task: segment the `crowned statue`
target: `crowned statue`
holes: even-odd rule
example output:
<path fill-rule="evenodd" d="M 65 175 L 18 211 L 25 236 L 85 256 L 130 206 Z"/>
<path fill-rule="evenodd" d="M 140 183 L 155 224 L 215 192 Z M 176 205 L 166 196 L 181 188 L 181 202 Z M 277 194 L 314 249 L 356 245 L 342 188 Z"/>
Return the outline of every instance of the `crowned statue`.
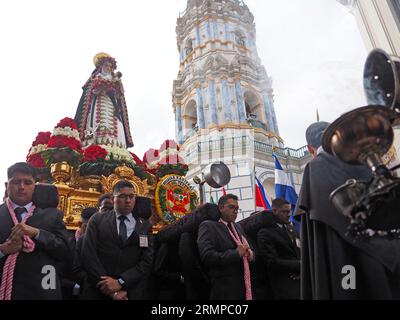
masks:
<path fill-rule="evenodd" d="M 79 130 L 80 137 L 83 147 L 94 145 L 107 145 L 122 148 L 129 148 L 133 146 L 133 143 L 130 131 L 127 108 L 124 95 L 124 90 L 121 80 L 122 74 L 116 71 L 117 65 L 115 59 L 106 53 L 99 53 L 94 58 L 95 69 L 90 77 L 83 87 L 83 93 L 79 103 L 75 117 Z"/>

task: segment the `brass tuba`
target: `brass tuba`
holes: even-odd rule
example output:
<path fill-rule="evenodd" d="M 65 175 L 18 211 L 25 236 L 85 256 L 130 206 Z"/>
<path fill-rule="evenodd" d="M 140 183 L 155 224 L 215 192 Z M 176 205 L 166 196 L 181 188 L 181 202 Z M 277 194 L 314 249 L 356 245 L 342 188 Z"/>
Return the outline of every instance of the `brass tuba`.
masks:
<path fill-rule="evenodd" d="M 400 122 L 400 59 L 398 56 L 390 55 L 381 49 L 374 49 L 368 56 L 365 64 L 363 80 L 364 82 L 364 89 L 366 96 L 369 105 L 379 105 L 389 107 L 394 112 L 395 122 Z"/>
<path fill-rule="evenodd" d="M 391 146 L 394 138 L 393 127 L 400 124 L 400 58 L 388 54 L 380 49 L 375 49 L 368 56 L 365 65 L 363 79 L 368 106 L 353 110 L 343 115 L 329 126 L 326 130 L 323 137 L 323 149 L 349 164 L 362 164 L 367 165 L 372 169 L 373 177 L 371 181 L 363 181 L 349 180 L 330 194 L 330 202 L 341 212 L 350 219 L 349 233 L 356 237 L 384 236 L 390 239 L 400 239 L 400 216 L 397 211 L 400 206 L 400 179 L 394 176 L 392 172 L 397 167 L 389 169 L 384 163 L 383 158 Z"/>

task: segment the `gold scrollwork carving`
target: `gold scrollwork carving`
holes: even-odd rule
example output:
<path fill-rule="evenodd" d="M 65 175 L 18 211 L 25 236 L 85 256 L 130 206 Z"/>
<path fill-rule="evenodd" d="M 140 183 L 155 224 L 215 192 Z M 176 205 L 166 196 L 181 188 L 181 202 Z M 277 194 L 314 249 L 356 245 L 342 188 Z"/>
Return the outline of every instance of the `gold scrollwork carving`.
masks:
<path fill-rule="evenodd" d="M 126 180 L 132 183 L 136 194 L 140 196 L 149 196 L 150 187 L 148 185 L 146 180 L 141 180 L 135 175 L 134 170 L 124 165 L 122 165 L 115 169 L 115 173 L 107 177 L 103 176 L 102 181 L 104 192 L 111 192 L 116 183 L 122 180 Z"/>
<path fill-rule="evenodd" d="M 70 198 L 69 201 L 68 209 L 68 213 L 65 217 L 65 222 L 67 223 L 68 229 L 76 229 L 79 227 L 80 215 L 82 211 L 86 208 L 91 207 L 96 207 L 97 205 L 97 200 L 93 199 L 78 198 L 76 199 Z"/>

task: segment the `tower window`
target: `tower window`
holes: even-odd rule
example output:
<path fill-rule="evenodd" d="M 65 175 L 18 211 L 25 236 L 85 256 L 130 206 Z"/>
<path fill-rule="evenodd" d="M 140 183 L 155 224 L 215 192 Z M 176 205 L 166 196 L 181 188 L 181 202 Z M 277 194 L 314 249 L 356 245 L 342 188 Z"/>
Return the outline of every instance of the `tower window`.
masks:
<path fill-rule="evenodd" d="M 247 118 L 249 119 L 253 119 L 253 120 L 257 119 L 257 114 L 256 114 L 252 112 L 254 110 L 251 110 L 250 106 L 247 101 L 245 101 L 246 113 Z"/>
<path fill-rule="evenodd" d="M 185 51 L 186 55 L 189 55 L 193 50 L 193 44 L 192 39 L 188 39 L 186 42 Z"/>
<path fill-rule="evenodd" d="M 238 45 L 242 46 L 246 46 L 246 39 L 245 37 L 241 32 L 237 31 L 236 33 L 235 31 L 235 43 Z"/>

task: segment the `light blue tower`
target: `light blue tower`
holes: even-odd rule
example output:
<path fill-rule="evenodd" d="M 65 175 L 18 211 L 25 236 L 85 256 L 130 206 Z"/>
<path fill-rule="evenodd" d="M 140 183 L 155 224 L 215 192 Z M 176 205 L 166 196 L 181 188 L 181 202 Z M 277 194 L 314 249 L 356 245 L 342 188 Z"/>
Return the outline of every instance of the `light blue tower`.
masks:
<path fill-rule="evenodd" d="M 273 93 L 270 79 L 258 56 L 256 45 L 256 33 L 253 15 L 242 1 L 234 0 L 217 0 L 211 1 L 189 0 L 185 12 L 178 18 L 176 31 L 180 62 L 178 78 L 174 83 L 173 90 L 173 106 L 176 117 L 176 138 L 182 145 L 199 130 L 212 128 L 216 126 L 220 129 L 236 125 L 242 128 L 247 126 L 258 129 L 260 139 L 273 145 L 280 145 L 279 131 L 274 108 Z"/>
<path fill-rule="evenodd" d="M 255 210 L 254 191 L 254 177 L 257 170 L 265 181 L 274 177 L 274 163 L 271 152 L 289 156 L 295 168 L 297 159 L 293 159 L 292 154 L 300 154 L 302 159 L 306 151 L 284 149 L 283 141 L 280 136 L 274 106 L 272 82 L 258 55 L 256 43 L 256 30 L 253 15 L 243 1 L 235 0 L 188 0 L 186 10 L 178 17 L 176 30 L 178 51 L 180 59 L 178 76 L 173 85 L 172 101 L 175 115 L 176 139 L 181 146 L 181 153 L 189 167 L 188 180 L 201 173 L 206 165 L 215 161 L 224 161 L 230 168 L 232 179 L 225 190 L 239 196 L 242 219 Z M 213 199 L 218 199 L 222 192 L 208 189 L 206 193 L 206 200 L 214 192 Z M 296 176 L 295 182 L 300 183 Z M 301 174 L 301 169 L 297 173 Z"/>

